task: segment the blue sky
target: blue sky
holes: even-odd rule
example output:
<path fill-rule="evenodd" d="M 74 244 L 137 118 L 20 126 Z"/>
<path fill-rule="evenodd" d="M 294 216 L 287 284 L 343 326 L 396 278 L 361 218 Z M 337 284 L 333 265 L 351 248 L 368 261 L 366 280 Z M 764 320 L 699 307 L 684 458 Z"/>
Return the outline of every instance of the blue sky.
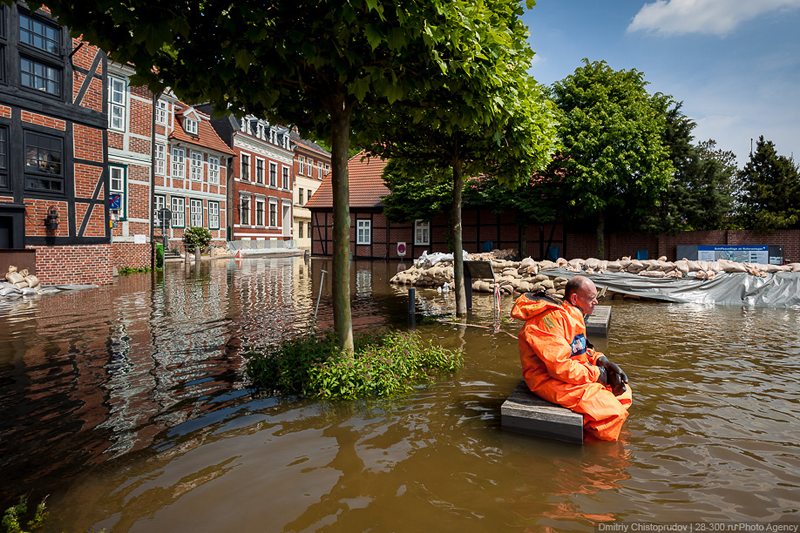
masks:
<path fill-rule="evenodd" d="M 658 91 L 671 95 L 683 104 L 683 112 L 696 122 L 695 141 L 714 138 L 719 148 L 734 151 L 740 168 L 748 161 L 751 138 L 754 144 L 760 134 L 775 143 L 778 153 L 800 160 L 800 0 L 538 0 L 536 6 L 523 15 L 531 34 L 529 41 L 536 54 L 531 72 L 539 82 L 549 85 L 572 73 L 584 57 L 590 60 L 606 60 L 613 69 L 636 69 L 643 72 L 651 93 Z"/>

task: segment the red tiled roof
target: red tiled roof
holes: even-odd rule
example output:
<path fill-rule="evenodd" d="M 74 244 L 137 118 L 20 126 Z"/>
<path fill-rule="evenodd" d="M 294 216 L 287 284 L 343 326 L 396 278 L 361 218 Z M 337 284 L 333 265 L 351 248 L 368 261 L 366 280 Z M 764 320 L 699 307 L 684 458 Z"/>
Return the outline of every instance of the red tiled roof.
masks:
<path fill-rule="evenodd" d="M 183 127 L 184 123 L 182 115 L 188 108 L 184 108 L 184 110 L 176 113 L 175 127 L 168 138 L 198 146 L 208 148 L 224 154 L 234 155 L 234 153 L 228 145 L 221 139 L 212 126 L 207 116 L 195 109 L 194 113 L 198 115 L 198 134 L 194 135 L 186 132 Z"/>
<path fill-rule="evenodd" d="M 366 157 L 365 153 L 361 152 L 353 157 L 348 161 L 349 184 L 349 206 L 354 207 L 381 207 L 381 199 L 390 193 L 383 180 L 382 174 L 387 161 L 376 157 Z M 333 204 L 333 193 L 331 179 L 331 173 L 328 173 L 311 199 L 305 206 L 312 209 L 332 208 Z"/>

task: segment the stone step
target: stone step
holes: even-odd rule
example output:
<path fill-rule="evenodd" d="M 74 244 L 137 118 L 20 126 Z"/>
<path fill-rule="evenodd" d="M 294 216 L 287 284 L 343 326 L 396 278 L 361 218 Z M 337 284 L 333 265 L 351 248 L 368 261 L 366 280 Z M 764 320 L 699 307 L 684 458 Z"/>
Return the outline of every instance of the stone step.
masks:
<path fill-rule="evenodd" d="M 583 416 L 570 410 L 543 400 L 531 392 L 524 381 L 521 381 L 501 407 L 501 427 L 508 430 L 524 434 L 574 443 L 583 445 Z"/>
<path fill-rule="evenodd" d="M 611 306 L 605 306 L 597 305 L 594 310 L 592 315 L 590 315 L 586 321 L 587 336 L 595 335 L 607 336 L 610 323 L 611 313 Z"/>

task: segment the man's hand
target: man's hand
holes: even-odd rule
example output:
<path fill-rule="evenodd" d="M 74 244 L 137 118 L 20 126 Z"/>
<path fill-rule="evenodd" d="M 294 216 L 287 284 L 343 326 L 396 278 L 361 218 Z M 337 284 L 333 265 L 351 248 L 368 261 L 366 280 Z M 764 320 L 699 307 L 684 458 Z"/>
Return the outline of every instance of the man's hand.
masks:
<path fill-rule="evenodd" d="M 607 374 L 607 383 L 612 386 L 612 390 L 615 395 L 622 394 L 626 389 L 625 384 L 628 383 L 628 377 L 619 365 L 610 361 L 607 357 L 603 355 L 597 358 L 596 362 L 597 366 Z"/>

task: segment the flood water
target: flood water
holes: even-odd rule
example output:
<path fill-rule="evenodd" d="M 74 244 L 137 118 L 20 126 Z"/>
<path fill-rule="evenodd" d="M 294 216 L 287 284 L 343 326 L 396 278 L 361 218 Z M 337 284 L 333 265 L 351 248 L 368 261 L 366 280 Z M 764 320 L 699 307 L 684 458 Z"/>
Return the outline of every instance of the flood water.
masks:
<path fill-rule="evenodd" d="M 581 447 L 511 434 L 500 429 L 500 405 L 519 380 L 515 321 L 505 318 L 496 324 L 489 295 L 474 295 L 475 310 L 463 326 L 428 319 L 416 326 L 422 336 L 464 351 L 465 365 L 458 373 L 392 402 L 325 403 L 253 395 L 242 376 L 242 347 L 276 343 L 311 329 L 322 268 L 331 271 L 327 261 L 294 259 L 216 260 L 185 271 L 182 264 L 168 264 L 165 281 L 143 273 L 120 278 L 114 286 L 0 304 L 0 500 L 4 508 L 25 493 L 35 502 L 48 493 L 49 531 L 590 531 L 603 522 L 800 521 L 800 311 L 613 300 L 610 336 L 592 341 L 627 370 L 635 401 L 619 443 L 590 443 Z M 406 326 L 406 290 L 388 286 L 397 263 L 354 263 L 352 277 L 354 323 L 359 331 Z M 417 311 L 443 320 L 454 308 L 454 297 L 418 289 Z M 325 279 L 318 320 L 320 329 L 331 326 L 330 278 Z M 503 298 L 501 316 L 507 318 L 513 299 Z"/>

